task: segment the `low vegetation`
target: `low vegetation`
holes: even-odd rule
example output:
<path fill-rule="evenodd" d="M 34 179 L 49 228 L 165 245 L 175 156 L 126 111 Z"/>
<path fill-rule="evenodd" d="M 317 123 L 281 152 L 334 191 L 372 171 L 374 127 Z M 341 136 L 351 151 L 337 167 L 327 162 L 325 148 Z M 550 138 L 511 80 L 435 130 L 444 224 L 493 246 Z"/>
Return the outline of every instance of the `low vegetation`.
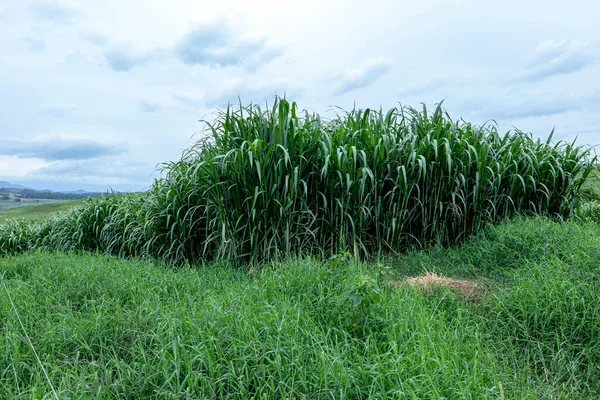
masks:
<path fill-rule="evenodd" d="M 309 258 L 285 260 L 249 272 L 226 263 L 176 269 L 160 263 L 133 259 L 126 261 L 103 255 L 40 252 L 0 259 L 3 285 L 0 301 L 0 391 L 7 398 L 49 398 L 52 389 L 32 349 L 36 352 L 59 399 L 126 398 L 374 398 L 521 399 L 558 398 L 587 399 L 600 397 L 600 295 L 600 224 L 552 221 L 544 218 L 522 218 L 490 228 L 458 247 L 416 251 L 389 259 L 386 265 L 363 264 L 341 255 L 324 262 Z M 395 283 L 426 272 L 480 282 L 488 288 L 475 301 L 443 286 L 424 291 Z M 20 325 L 7 293 L 12 299 L 25 330 Z"/>
<path fill-rule="evenodd" d="M 272 109 L 263 110 L 257 106 L 242 107 L 217 114 L 216 120 L 208 124 L 210 135 L 184 153 L 180 161 L 164 164 L 165 178 L 159 180 L 144 194 L 116 195 L 88 200 L 83 208 L 28 229 L 31 235 L 17 238 L 15 232 L 24 230 L 18 225 L 0 228 L 0 254 L 26 248 L 99 250 L 121 255 L 152 256 L 169 260 L 174 263 L 219 260 L 277 260 L 292 254 L 314 254 L 326 257 L 343 249 L 359 258 L 403 251 L 436 243 L 450 246 L 490 224 L 516 214 L 534 214 L 565 218 L 572 214 L 579 198 L 581 188 L 593 169 L 591 150 L 566 143 L 536 140 L 529 134 L 514 130 L 501 136 L 493 125 L 477 126 L 462 121 L 453 121 L 439 105 L 433 113 L 404 108 L 387 111 L 353 110 L 326 121 L 315 114 L 301 113 L 295 103 L 277 99 Z"/>

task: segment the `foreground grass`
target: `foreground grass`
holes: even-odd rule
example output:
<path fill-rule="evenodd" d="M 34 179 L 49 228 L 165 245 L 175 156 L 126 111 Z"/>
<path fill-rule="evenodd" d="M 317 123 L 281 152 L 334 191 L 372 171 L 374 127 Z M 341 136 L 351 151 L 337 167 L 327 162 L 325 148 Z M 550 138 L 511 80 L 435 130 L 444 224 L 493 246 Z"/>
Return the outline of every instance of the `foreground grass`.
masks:
<path fill-rule="evenodd" d="M 38 221 L 52 214 L 62 211 L 66 211 L 83 204 L 83 200 L 71 200 L 67 201 L 55 201 L 43 204 L 35 205 L 29 205 L 2 210 L 0 210 L 0 224 L 6 223 L 8 221 L 15 220 L 31 222 Z"/>
<path fill-rule="evenodd" d="M 454 249 L 437 248 L 388 260 L 393 268 L 358 264 L 340 258 L 324 263 L 309 259 L 292 260 L 250 272 L 224 264 L 176 269 L 141 260 L 121 261 L 108 256 L 55 253 L 27 254 L 0 259 L 0 272 L 31 340 L 60 398 L 403 398 L 417 399 L 432 398 L 594 398 L 600 394 L 600 311 L 600 225 L 571 223 L 557 224 L 540 218 L 519 220 L 496 227 Z M 3 286 L 0 300 L 0 391 L 7 398 L 42 398 L 51 394 L 50 388 L 23 333 Z M 444 288 L 423 293 L 388 283 L 426 270 L 484 281 L 490 289 L 478 302 L 463 300 Z"/>

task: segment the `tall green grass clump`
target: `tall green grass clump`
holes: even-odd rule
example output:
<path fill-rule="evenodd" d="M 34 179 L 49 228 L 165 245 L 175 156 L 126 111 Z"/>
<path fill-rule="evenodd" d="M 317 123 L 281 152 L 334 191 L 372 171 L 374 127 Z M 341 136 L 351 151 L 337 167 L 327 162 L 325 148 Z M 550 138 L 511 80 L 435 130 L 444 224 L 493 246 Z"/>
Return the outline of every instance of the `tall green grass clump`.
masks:
<path fill-rule="evenodd" d="M 394 108 L 386 112 L 368 109 L 343 112 L 328 120 L 298 109 L 297 104 L 277 98 L 272 108 L 266 109 L 253 105 L 220 111 L 212 123 L 207 123 L 209 135 L 187 150 L 179 161 L 164 164 L 165 177 L 159 180 L 143 195 L 115 196 L 90 201 L 80 210 L 46 225 L 33 247 L 99 249 L 127 255 L 153 255 L 174 261 L 204 259 L 278 259 L 285 254 L 309 253 L 327 255 L 346 249 L 357 257 L 401 251 L 434 243 L 452 244 L 477 231 L 487 224 L 518 213 L 567 217 L 572 214 L 581 187 L 593 168 L 591 150 L 567 143 L 535 140 L 531 135 L 517 130 L 500 135 L 494 125 L 477 126 L 463 121 L 453 121 L 439 105 L 433 113 L 407 108 Z"/>
<path fill-rule="evenodd" d="M 572 212 L 578 192 L 591 170 L 589 150 L 568 143 L 534 140 L 531 135 L 516 130 L 501 136 L 493 125 L 477 126 L 461 121 L 453 121 L 439 105 L 433 114 L 409 108 L 395 108 L 385 113 L 373 110 L 352 110 L 327 121 L 314 114 L 300 113 L 295 103 L 278 99 L 271 109 L 264 110 L 257 106 L 242 107 L 219 113 L 214 123 L 209 124 L 211 136 L 186 151 L 180 161 L 165 165 L 166 178 L 155 185 L 164 200 L 160 212 L 151 214 L 150 224 L 163 229 L 164 242 L 178 241 L 180 250 L 187 256 L 274 258 L 282 254 L 305 252 L 330 254 L 342 248 L 359 256 L 404 250 L 410 246 L 422 246 L 435 242 L 451 244 L 480 229 L 483 225 L 517 213 L 531 213 L 568 217 Z"/>

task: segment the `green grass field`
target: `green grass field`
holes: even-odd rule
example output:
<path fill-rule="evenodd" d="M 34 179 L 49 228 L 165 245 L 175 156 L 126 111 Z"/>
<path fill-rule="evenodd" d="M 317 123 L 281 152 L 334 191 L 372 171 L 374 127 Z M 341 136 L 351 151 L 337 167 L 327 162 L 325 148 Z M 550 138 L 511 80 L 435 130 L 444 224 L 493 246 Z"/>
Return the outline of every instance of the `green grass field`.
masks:
<path fill-rule="evenodd" d="M 330 398 L 431 399 L 588 399 L 600 397 L 600 224 L 558 223 L 539 218 L 521 219 L 492 228 L 458 248 L 436 248 L 389 259 L 386 265 L 361 264 L 339 258 L 325 262 L 309 259 L 293 259 L 249 272 L 224 263 L 176 269 L 154 262 L 89 254 L 41 253 L 0 258 L 3 285 L 0 296 L 0 391 L 6 399 L 52 398 L 51 388 L 32 349 L 36 351 L 59 399 L 155 398 L 166 399 Z M 422 291 L 395 284 L 406 276 L 428 271 L 484 282 L 488 289 L 477 300 L 465 299 L 444 288 Z"/>
<path fill-rule="evenodd" d="M 14 194 L 9 194 L 9 198 L 7 200 L 0 196 L 0 211 L 4 211 L 4 210 L 23 207 L 39 205 L 51 203 L 55 202 L 58 200 L 40 199 L 23 199 L 19 202 L 15 202 Z"/>
<path fill-rule="evenodd" d="M 41 219 L 57 212 L 69 210 L 82 204 L 84 200 L 69 200 L 67 201 L 56 201 L 43 204 L 29 205 L 2 210 L 0 210 L 0 224 L 4 223 L 9 220 L 22 220 L 30 222 L 41 220 Z"/>

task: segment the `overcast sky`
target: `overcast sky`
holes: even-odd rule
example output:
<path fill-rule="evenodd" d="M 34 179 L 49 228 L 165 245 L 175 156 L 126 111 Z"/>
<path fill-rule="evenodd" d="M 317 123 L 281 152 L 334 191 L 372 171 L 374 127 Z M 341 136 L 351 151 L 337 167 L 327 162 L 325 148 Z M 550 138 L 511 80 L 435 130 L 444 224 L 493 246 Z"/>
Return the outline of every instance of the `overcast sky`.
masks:
<path fill-rule="evenodd" d="M 286 1 L 90 0 L 0 0 L 0 179 L 41 189 L 140 190 L 151 185 L 157 163 L 179 159 L 182 150 L 194 143 L 193 135 L 202 130 L 201 118 L 212 119 L 211 112 L 241 98 L 244 103 L 272 101 L 274 93 L 283 94 L 303 107 L 326 115 L 330 106 L 389 107 L 399 104 L 418 106 L 422 101 L 431 107 L 442 99 L 451 115 L 479 124 L 494 118 L 502 131 L 515 127 L 545 138 L 555 126 L 555 139 L 573 140 L 578 135 L 580 144 L 600 145 L 600 1 L 456 0 L 325 1 L 321 0 Z"/>

